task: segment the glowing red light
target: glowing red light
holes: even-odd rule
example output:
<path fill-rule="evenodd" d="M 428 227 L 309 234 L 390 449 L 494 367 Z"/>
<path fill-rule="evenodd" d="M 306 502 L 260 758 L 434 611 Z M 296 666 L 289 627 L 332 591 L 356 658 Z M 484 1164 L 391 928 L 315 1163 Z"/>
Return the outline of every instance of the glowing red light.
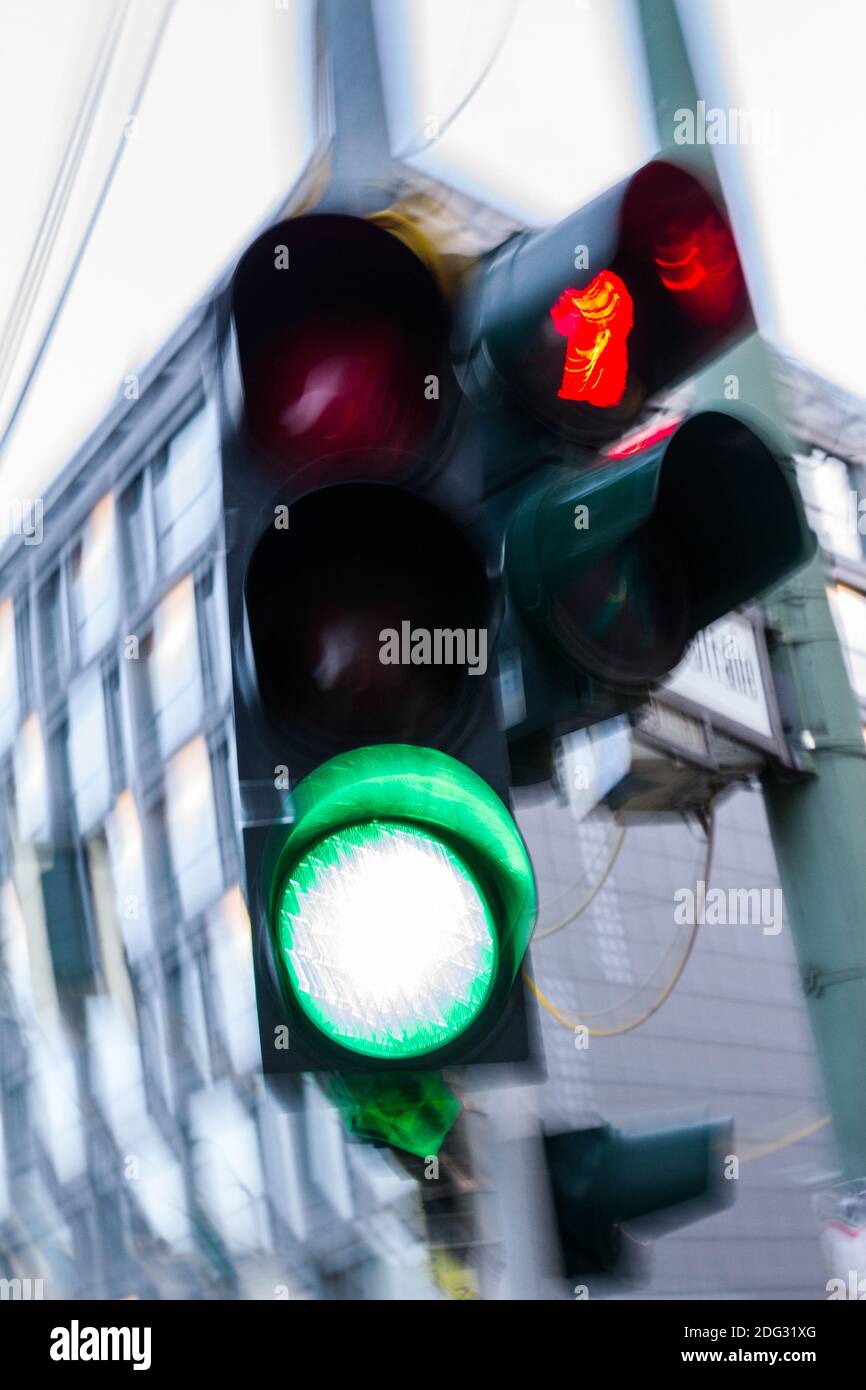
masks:
<path fill-rule="evenodd" d="M 659 422 L 655 421 L 639 430 L 632 432 L 604 450 L 604 456 L 608 459 L 620 459 L 650 450 L 677 430 L 683 418 L 680 414 Z"/>
<path fill-rule="evenodd" d="M 599 272 L 584 290 L 566 289 L 550 312 L 556 331 L 568 339 L 563 377 L 558 396 L 567 400 L 588 402 L 599 407 L 616 406 L 624 397 L 628 370 L 627 337 L 633 326 L 633 300 L 622 279 L 610 269 Z"/>
<path fill-rule="evenodd" d="M 699 224 L 688 226 L 676 221 L 656 240 L 654 258 L 662 284 L 679 298 L 684 312 L 700 322 L 717 324 L 727 321 L 739 310 L 744 288 L 741 266 L 731 230 L 714 209 Z"/>

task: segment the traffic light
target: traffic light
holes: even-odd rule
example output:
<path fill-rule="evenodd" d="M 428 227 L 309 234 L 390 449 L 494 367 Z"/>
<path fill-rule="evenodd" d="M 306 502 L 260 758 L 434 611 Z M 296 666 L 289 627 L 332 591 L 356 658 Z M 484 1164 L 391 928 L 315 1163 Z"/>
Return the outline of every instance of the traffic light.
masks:
<path fill-rule="evenodd" d="M 802 564 L 814 546 L 781 449 L 766 426 L 727 403 L 681 420 L 658 409 L 661 394 L 755 328 L 741 265 L 719 193 L 670 160 L 658 159 L 557 227 L 516 236 L 471 266 L 442 257 L 404 207 L 364 216 L 312 211 L 271 226 L 244 253 L 220 305 L 222 452 L 238 769 L 264 1069 L 389 1077 L 387 1095 L 358 1082 L 350 1122 L 361 1133 L 373 1122 L 400 1133 L 397 1097 L 429 1127 L 433 1091 L 417 1079 L 444 1066 L 528 1056 L 519 971 L 535 919 L 533 874 L 508 806 L 510 786 L 549 776 L 554 736 L 633 708 L 677 663 L 697 630 Z"/>
<path fill-rule="evenodd" d="M 458 322 L 460 382 L 487 428 L 484 474 L 485 505 L 503 535 L 506 610 L 500 634 L 513 784 L 549 778 L 554 737 L 631 710 L 677 665 L 698 630 L 773 585 L 809 559 L 814 549 L 789 459 L 773 424 L 738 405 L 735 381 L 726 380 L 714 408 L 686 416 L 671 413 L 664 394 L 755 330 L 744 274 L 719 190 L 663 156 L 555 227 L 513 237 L 476 266 Z"/>
<path fill-rule="evenodd" d="M 752 331 L 755 325 L 739 255 L 719 191 L 678 164 L 660 157 L 554 227 L 513 237 L 476 266 L 473 291 L 462 316 L 463 385 L 480 406 L 504 404 L 513 418 L 527 413 L 543 426 L 542 436 L 524 433 L 524 449 L 492 461 L 487 480 L 497 486 L 515 469 L 536 467 L 541 453 L 567 461 L 573 457 L 562 443 L 591 445 L 615 438 L 631 426 L 650 400 Z"/>
<path fill-rule="evenodd" d="M 815 547 L 783 451 L 770 424 L 716 408 L 646 430 L 598 453 L 591 465 L 564 477 L 562 468 L 547 467 L 533 484 L 522 488 L 506 533 L 505 567 L 523 661 L 525 700 L 522 733 L 542 725 L 558 733 L 623 712 L 644 701 L 650 688 L 676 667 L 696 633 L 801 565 Z"/>
<path fill-rule="evenodd" d="M 724 1171 L 733 1140 L 733 1124 L 728 1118 L 638 1133 L 625 1133 L 606 1125 L 544 1137 L 544 1148 L 553 1207 L 565 1272 L 570 1278 L 594 1272 L 628 1272 L 628 1227 L 633 1226 L 635 1236 L 657 1235 L 709 1215 L 734 1201 L 734 1184 Z"/>
<path fill-rule="evenodd" d="M 535 916 L 532 868 L 509 809 L 507 744 L 495 718 L 492 655 L 500 613 L 495 557 L 499 539 L 484 527 L 478 470 L 471 469 L 459 426 L 460 395 L 448 352 L 452 313 L 434 254 L 419 233 L 412 244 L 375 218 L 314 213 L 279 223 L 259 237 L 242 257 L 221 306 L 224 501 L 239 778 L 263 1061 L 266 1071 L 314 1071 L 343 1078 L 329 1088 L 355 1131 L 430 1145 L 430 1133 L 453 1119 L 453 1101 L 416 1074 L 458 1063 L 525 1058 L 528 1044 L 519 972 Z"/>
<path fill-rule="evenodd" d="M 464 764 L 435 748 L 383 743 L 334 757 L 306 777 L 296 791 L 294 820 L 272 875 L 269 909 L 274 956 L 286 1005 L 323 1069 L 345 1069 L 348 1052 L 381 1066 L 435 1058 L 437 1065 L 471 1058 L 506 1003 L 528 942 L 533 900 L 532 874 L 525 849 L 508 810 L 486 782 Z"/>

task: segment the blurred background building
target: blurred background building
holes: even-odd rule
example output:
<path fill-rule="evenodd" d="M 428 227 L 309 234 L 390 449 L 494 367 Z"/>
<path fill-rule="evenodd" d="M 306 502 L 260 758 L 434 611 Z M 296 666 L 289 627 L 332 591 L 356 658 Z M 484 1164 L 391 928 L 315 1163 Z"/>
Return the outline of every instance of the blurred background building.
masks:
<path fill-rule="evenodd" d="M 672 916 L 674 892 L 706 876 L 714 886 L 779 886 L 760 794 L 745 755 L 742 783 L 719 807 L 713 827 L 661 815 L 621 829 L 603 806 L 585 814 L 562 792 L 517 808 L 539 879 L 544 927 L 567 923 L 532 949 L 547 1079 L 472 1089 L 437 1185 L 417 1183 L 383 1152 L 348 1142 L 338 1116 L 311 1082 L 291 1108 L 270 1094 L 261 1077 L 248 926 L 239 879 L 236 805 L 210 289 L 145 367 L 126 373 L 129 345 L 113 355 L 113 402 L 95 427 L 91 400 L 60 469 L 57 443 L 29 434 L 13 486 L 7 465 L 3 495 L 44 497 L 43 535 L 11 534 L 0 556 L 0 1278 L 43 1278 L 46 1297 L 339 1298 L 572 1295 L 564 1279 L 533 1284 L 533 1264 L 522 1262 L 531 1175 L 515 1173 L 502 1153 L 516 1105 L 531 1106 L 550 1127 L 570 1127 L 598 1115 L 625 1127 L 656 1118 L 732 1114 L 742 1166 L 735 1206 L 645 1251 L 641 1287 L 602 1281 L 590 1291 L 601 1296 L 823 1298 L 825 1281 L 811 1196 L 834 1169 L 829 1130 L 790 936 L 743 924 L 698 934 L 686 967 L 660 1009 L 632 1028 L 675 975 L 689 941 Z M 866 493 L 865 405 L 845 389 L 788 357 L 777 359 L 802 447 L 799 471 L 812 522 L 830 556 L 838 618 L 855 687 L 866 714 L 866 550 L 857 522 Z M 489 200 L 504 223 L 527 212 L 484 188 L 453 151 L 451 173 L 470 210 Z M 249 217 L 197 262 L 192 301 L 253 226 Z M 600 188 L 644 155 L 624 129 L 619 150 L 586 176 Z M 310 53 L 309 6 L 297 4 L 281 52 Z M 203 16 L 180 5 L 168 36 L 202 33 Z M 598 18 L 599 71 L 609 71 L 617 31 Z M 558 216 L 585 194 L 568 186 L 537 220 Z M 47 390 L 37 408 L 57 426 L 66 398 Z M 606 1033 L 579 1047 L 569 1020 L 580 1018 Z M 290 184 L 287 168 L 275 160 L 270 194 Z M 505 183 L 515 155 L 505 152 L 490 181 Z M 54 358 L 54 387 L 71 369 Z M 497 34 L 513 6 L 500 4 Z"/>

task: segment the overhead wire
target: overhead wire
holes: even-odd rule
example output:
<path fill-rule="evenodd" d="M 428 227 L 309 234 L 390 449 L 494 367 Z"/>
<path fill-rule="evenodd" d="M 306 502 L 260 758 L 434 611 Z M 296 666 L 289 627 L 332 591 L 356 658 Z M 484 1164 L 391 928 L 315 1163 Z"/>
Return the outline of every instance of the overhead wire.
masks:
<path fill-rule="evenodd" d="M 428 137 L 417 138 L 398 151 L 397 158 L 406 159 L 421 154 L 437 141 L 462 112 L 475 95 L 490 72 L 502 51 L 511 29 L 519 0 L 506 0 L 507 12 L 500 17 L 500 30 L 489 57 L 468 89 L 444 121 L 437 122 L 435 132 Z"/>
<path fill-rule="evenodd" d="M 83 233 L 56 303 L 39 343 L 0 439 L 0 455 L 5 448 L 14 429 L 58 324 L 76 276 L 104 206 L 125 147 L 128 142 L 125 131 L 119 141 L 90 217 Z M 160 46 L 176 1 L 166 0 L 164 10 L 151 45 L 132 105 L 132 110 L 137 111 L 140 106 L 156 61 Z"/>
<path fill-rule="evenodd" d="M 51 257 L 114 61 L 131 0 L 125 0 L 122 5 L 111 10 L 85 90 L 46 203 L 29 255 L 0 335 L 0 397 L 6 388 L 14 360 L 35 301 L 48 269 Z"/>

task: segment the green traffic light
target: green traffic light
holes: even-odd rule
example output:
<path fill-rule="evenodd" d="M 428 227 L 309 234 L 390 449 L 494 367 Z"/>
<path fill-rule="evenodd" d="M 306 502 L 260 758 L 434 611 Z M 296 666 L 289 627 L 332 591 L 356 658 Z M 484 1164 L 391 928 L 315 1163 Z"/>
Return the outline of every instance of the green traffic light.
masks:
<path fill-rule="evenodd" d="M 462 1034 L 486 1003 L 494 977 L 497 957 L 496 930 L 484 894 L 464 862 L 441 839 L 407 823 L 378 820 L 341 829 L 317 843 L 294 867 L 279 896 L 276 935 L 287 976 L 301 1008 L 321 1032 L 342 1046 L 371 1057 L 414 1057 L 430 1053 Z"/>
<path fill-rule="evenodd" d="M 498 997 L 504 1002 L 522 960 L 534 923 L 535 895 L 532 868 L 513 818 L 491 787 L 461 762 L 436 750 L 406 745 L 377 745 L 337 756 L 315 770 L 294 792 L 296 819 L 280 853 L 270 888 L 271 939 L 284 996 L 300 1012 L 305 1028 L 329 1046 L 336 1061 L 341 1051 L 388 1064 L 439 1054 L 464 1035 Z"/>

